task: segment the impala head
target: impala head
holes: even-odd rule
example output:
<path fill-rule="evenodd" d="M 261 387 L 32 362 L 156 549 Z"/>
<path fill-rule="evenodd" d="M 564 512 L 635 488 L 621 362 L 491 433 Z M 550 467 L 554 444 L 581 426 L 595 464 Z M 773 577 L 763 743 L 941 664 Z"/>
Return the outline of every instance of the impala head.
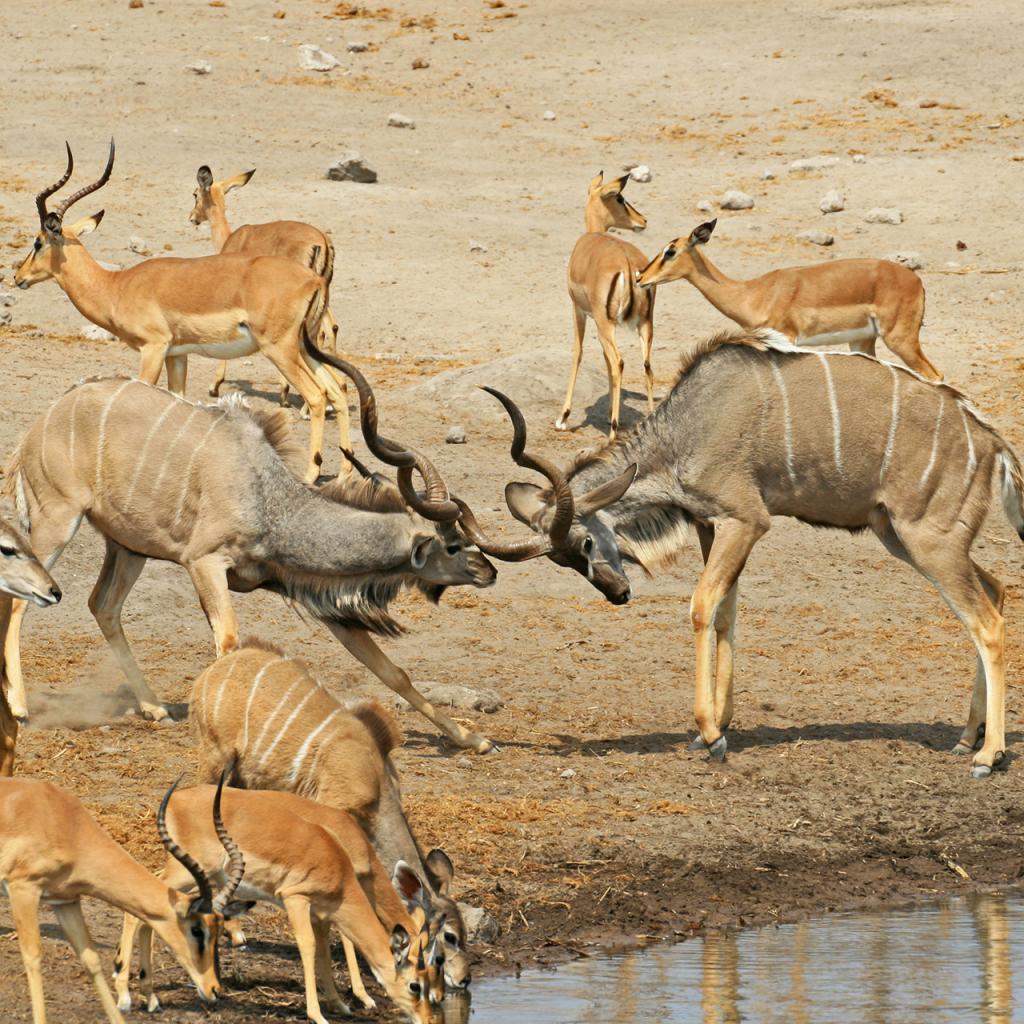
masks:
<path fill-rule="evenodd" d="M 423 929 L 413 938 L 401 924 L 395 924 L 390 937 L 390 943 L 393 959 L 395 976 L 392 982 L 385 981 L 385 987 L 398 1008 L 415 1024 L 431 1024 L 435 1019 L 435 1010 L 429 996 L 430 985 L 428 968 L 426 962 L 427 931 Z"/>
<path fill-rule="evenodd" d="M 225 883 L 215 890 L 209 878 L 197 861 L 171 838 L 166 822 L 167 806 L 180 778 L 169 789 L 162 800 L 157 818 L 158 833 L 167 851 L 193 875 L 199 891 L 196 897 L 176 893 L 173 898 L 179 941 L 165 935 L 176 956 L 188 973 L 204 1002 L 214 1002 L 220 990 L 217 959 L 217 947 L 228 905 L 243 877 L 244 863 L 242 854 L 227 832 L 221 816 L 221 796 L 226 772 L 221 775 L 213 803 L 213 819 L 216 832 L 228 856 Z"/>
<path fill-rule="evenodd" d="M 0 521 L 0 592 L 31 602 L 42 608 L 58 603 L 62 596 L 61 590 L 33 554 L 27 538 L 9 525 Z"/>
<path fill-rule="evenodd" d="M 505 406 L 513 425 L 512 459 L 519 465 L 536 471 L 547 477 L 551 485 L 548 489 L 525 483 L 509 483 L 505 492 L 506 502 L 514 517 L 529 526 L 537 536 L 533 539 L 510 542 L 495 542 L 486 536 L 467 505 L 455 498 L 462 511 L 462 527 L 483 552 L 504 560 L 521 561 L 544 555 L 559 565 L 573 569 L 582 575 L 613 604 L 625 604 L 630 598 L 630 583 L 624 572 L 618 544 L 610 518 L 601 511 L 620 499 L 635 479 L 637 466 L 631 465 L 614 479 L 579 497 L 573 494 L 566 475 L 545 458 L 526 452 L 526 427 L 524 417 L 513 401 L 495 389 L 484 387 Z"/>
<path fill-rule="evenodd" d="M 209 219 L 211 209 L 217 206 L 223 208 L 225 195 L 233 189 L 246 185 L 255 172 L 255 168 L 219 182 L 214 182 L 211 170 L 208 165 L 201 165 L 197 173 L 197 186 L 194 192 L 194 206 L 189 216 L 190 222 L 197 227 Z"/>
<path fill-rule="evenodd" d="M 69 225 L 64 225 L 63 218 L 67 211 L 74 203 L 102 187 L 110 177 L 115 154 L 114 143 L 111 139 L 107 164 L 103 173 L 97 181 L 80 189 L 64 200 L 53 210 L 47 211 L 47 199 L 66 184 L 73 170 L 73 159 L 70 147 L 66 142 L 67 166 L 64 175 L 55 183 L 37 195 L 36 202 L 40 223 L 40 229 L 34 240 L 32 249 L 16 270 L 15 283 L 19 288 L 26 289 L 37 283 L 52 278 L 58 278 L 70 251 L 81 244 L 79 238 L 97 228 L 103 216 L 103 211 Z"/>
<path fill-rule="evenodd" d="M 637 283 L 645 288 L 661 283 L 690 277 L 696 268 L 693 253 L 697 246 L 707 243 L 711 236 L 717 223 L 717 218 L 700 225 L 692 231 L 688 238 L 678 238 L 668 243 L 660 253 L 651 260 L 637 276 Z"/>
<path fill-rule="evenodd" d="M 588 230 L 595 229 L 599 221 L 601 226 L 598 230 L 605 231 L 612 227 L 638 232 L 644 231 L 647 224 L 647 219 L 624 198 L 623 191 L 630 178 L 629 173 L 605 182 L 602 171 L 590 181 L 586 210 Z"/>

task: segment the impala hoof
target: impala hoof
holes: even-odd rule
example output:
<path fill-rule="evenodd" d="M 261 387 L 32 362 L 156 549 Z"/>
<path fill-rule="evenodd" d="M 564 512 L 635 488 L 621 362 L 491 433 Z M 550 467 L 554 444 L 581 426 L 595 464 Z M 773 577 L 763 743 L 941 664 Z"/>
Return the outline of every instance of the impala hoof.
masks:
<path fill-rule="evenodd" d="M 118 1009 L 123 1013 L 131 1012 L 132 1008 L 132 998 L 130 994 L 125 994 L 118 997 L 117 1004 Z"/>
<path fill-rule="evenodd" d="M 972 765 L 970 773 L 972 778 L 979 779 L 986 779 L 990 777 L 992 773 L 992 767 L 985 765 Z"/>
<path fill-rule="evenodd" d="M 724 734 L 714 741 L 708 749 L 708 752 L 711 759 L 718 762 L 724 762 L 727 750 L 727 741 Z"/>
<path fill-rule="evenodd" d="M 556 420 L 554 425 L 556 430 L 563 431 L 567 431 L 569 428 L 564 415 L 557 420 Z"/>
<path fill-rule="evenodd" d="M 706 749 L 706 744 L 699 733 L 688 745 L 687 749 L 690 751 L 698 751 Z"/>
<path fill-rule="evenodd" d="M 962 756 L 974 753 L 974 748 L 960 741 L 952 748 L 952 753 Z"/>
<path fill-rule="evenodd" d="M 143 703 L 140 708 L 140 713 L 143 718 L 149 721 L 157 722 L 166 720 L 170 718 L 169 713 L 166 708 L 161 705 L 156 705 L 147 703 Z"/>

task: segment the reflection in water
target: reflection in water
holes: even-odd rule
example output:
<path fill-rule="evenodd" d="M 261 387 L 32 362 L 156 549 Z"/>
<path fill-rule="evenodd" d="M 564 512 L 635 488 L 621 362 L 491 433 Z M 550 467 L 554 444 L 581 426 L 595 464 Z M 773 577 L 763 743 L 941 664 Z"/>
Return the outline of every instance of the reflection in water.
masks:
<path fill-rule="evenodd" d="M 656 947 L 619 956 L 589 959 L 553 972 L 528 972 L 519 979 L 498 979 L 475 985 L 471 1011 L 467 1001 L 445 1007 L 445 1024 L 461 1024 L 469 1018 L 473 1024 L 496 1024 L 516 1020 L 539 1024 L 735 1024 L 748 1021 L 769 1024 L 847 1024 L 852 1021 L 885 1024 L 926 1019 L 932 1024 L 959 1024 L 967 1020 L 995 1024 L 1024 1019 L 1024 1002 L 1014 1004 L 1014 991 L 1024 986 L 1024 902 L 1014 897 L 991 895 L 906 910 L 833 916 L 796 924 L 729 934 L 714 934 L 673 947 Z"/>

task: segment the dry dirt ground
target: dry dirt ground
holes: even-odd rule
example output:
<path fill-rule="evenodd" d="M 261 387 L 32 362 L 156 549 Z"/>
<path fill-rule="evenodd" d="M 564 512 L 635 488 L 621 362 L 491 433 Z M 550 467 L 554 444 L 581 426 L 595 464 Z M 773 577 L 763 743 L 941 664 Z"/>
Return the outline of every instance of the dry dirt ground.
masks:
<path fill-rule="evenodd" d="M 347 349 L 376 384 L 389 434 L 423 447 L 496 529 L 508 463 L 506 425 L 466 382 L 492 379 L 524 404 L 538 449 L 562 458 L 599 439 L 607 409 L 600 359 L 591 333 L 571 435 L 552 430 L 568 366 L 570 317 L 563 277 L 590 175 L 643 161 L 655 177 L 628 190 L 650 223 L 639 243 L 648 253 L 707 218 L 695 205 L 738 187 L 756 197 L 754 210 L 722 214 L 708 254 L 736 277 L 813 260 L 919 251 L 929 300 L 923 342 L 928 356 L 1024 450 L 1018 388 L 1024 363 L 1019 200 L 1023 170 L 1021 23 L 995 0 L 612 1 L 608 0 L 391 0 L 391 8 L 301 0 L 150 0 L 131 10 L 126 0 L 11 0 L 0 8 L 4 58 L 0 158 L 0 241 L 5 269 L 27 252 L 36 224 L 33 194 L 61 173 L 65 137 L 76 149 L 76 184 L 100 172 L 111 133 L 119 145 L 114 177 L 80 212 L 108 211 L 89 246 L 99 259 L 130 264 L 129 236 L 140 235 L 155 253 L 207 254 L 209 236 L 186 222 L 197 165 L 208 161 L 219 177 L 257 166 L 254 181 L 230 197 L 233 222 L 305 218 L 332 231 L 339 255 L 332 296 Z M 689 751 L 693 657 L 686 606 L 700 566 L 697 547 L 672 571 L 636 582 L 633 602 L 614 609 L 578 578 L 546 562 L 504 567 L 493 590 L 450 592 L 439 609 L 410 600 L 401 609 L 410 635 L 385 646 L 417 678 L 493 686 L 506 702 L 494 716 L 460 713 L 502 744 L 500 756 L 457 754 L 417 715 L 400 714 L 408 741 L 397 757 L 411 815 L 424 843 L 444 845 L 456 863 L 459 898 L 487 907 L 501 923 L 501 941 L 479 953 L 475 976 L 560 959 L 599 944 L 665 937 L 1016 880 L 1022 869 L 1022 767 L 978 784 L 949 752 L 966 715 L 974 658 L 964 633 L 935 593 L 868 536 L 851 537 L 780 521 L 755 551 L 741 586 L 737 707 L 726 765 Z M 56 611 L 28 615 L 23 651 L 35 724 L 23 734 L 19 770 L 77 792 L 118 840 L 150 866 L 160 859 L 151 814 L 162 789 L 192 758 L 188 727 L 165 728 L 120 715 L 125 695 L 85 603 L 101 558 L 97 538 L 86 527 L 55 570 L 67 597 Z M 6 399 L 0 414 L 0 447 L 5 451 L 65 388 L 85 375 L 134 371 L 136 358 L 121 344 L 83 340 L 80 317 L 53 283 L 17 295 L 12 325 L 0 328 Z M 177 703 L 212 656 L 211 637 L 183 570 L 152 563 L 127 604 L 126 627 L 155 689 Z M 300 973 L 282 916 L 266 910 L 255 919 L 256 948 L 219 1017 L 230 1022 L 302 1018 Z M 385 694 L 322 630 L 258 593 L 236 599 L 241 626 L 304 656 L 339 694 Z M 978 558 L 1008 583 L 1009 750 L 1021 747 L 1021 546 L 998 512 L 979 539 Z M 680 351 L 726 322 L 682 282 L 658 295 L 655 358 L 659 395 L 669 388 Z M 97 1002 L 67 946 L 48 927 L 44 971 L 52 1010 L 68 1023 L 97 1020 Z M 29 1020 L 28 998 L 6 902 L 0 903 L 0 982 L 7 1021 Z M 381 173 L 374 186 L 326 181 L 326 166 L 354 147 Z M 167 957 L 159 981 L 172 1021 L 203 1015 Z M 258 358 L 232 364 L 231 381 L 270 401 L 277 385 L 268 364 Z M 298 69 L 297 46 L 308 41 L 339 55 L 342 66 L 325 75 Z M 630 411 L 643 410 L 637 341 L 622 332 Z M 790 161 L 826 153 L 841 161 L 823 173 L 788 173 Z M 91 914 L 108 959 L 118 922 L 101 907 Z M 832 187 L 846 193 L 847 211 L 822 217 L 817 202 Z M 213 365 L 194 358 L 188 395 L 201 399 Z M 901 208 L 901 226 L 865 224 L 866 209 Z M 809 227 L 836 234 L 831 250 L 794 240 Z M 466 427 L 466 446 L 441 443 L 451 423 Z M 415 118 L 415 131 L 385 126 L 393 110 Z M 198 59 L 213 65 L 203 77 L 185 69 Z"/>

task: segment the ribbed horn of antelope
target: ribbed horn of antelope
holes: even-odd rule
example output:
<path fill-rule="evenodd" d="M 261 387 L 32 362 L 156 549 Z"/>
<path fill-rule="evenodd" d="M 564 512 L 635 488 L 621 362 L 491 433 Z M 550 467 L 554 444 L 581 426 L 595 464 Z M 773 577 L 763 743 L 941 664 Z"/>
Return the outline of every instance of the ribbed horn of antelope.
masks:
<path fill-rule="evenodd" d="M 99 179 L 89 185 L 83 187 L 66 199 L 53 211 L 58 218 L 62 219 L 66 212 L 73 204 L 102 187 L 109 179 L 113 166 L 115 154 L 115 146 L 113 138 L 111 138 L 107 163 L 104 170 Z"/>
<path fill-rule="evenodd" d="M 46 200 L 66 184 L 73 172 L 73 158 L 69 143 L 66 140 L 67 162 L 67 167 L 63 176 L 54 184 L 40 192 L 36 197 L 36 204 L 42 226 L 48 212 L 46 208 Z"/>
<path fill-rule="evenodd" d="M 171 838 L 166 825 L 166 812 L 169 800 L 183 777 L 179 776 L 166 793 L 160 805 L 157 817 L 157 828 L 159 836 L 168 853 L 181 863 L 192 875 L 198 887 L 203 908 L 212 908 L 214 898 L 212 886 L 208 877 L 199 864 Z"/>
<path fill-rule="evenodd" d="M 344 359 L 322 351 L 314 344 L 304 324 L 303 329 L 303 341 L 307 354 L 317 361 L 332 366 L 348 376 L 356 386 L 360 401 L 360 422 L 364 440 L 371 453 L 381 461 L 399 469 L 398 480 L 400 490 L 406 503 L 424 517 L 436 521 L 454 521 L 461 515 L 458 506 L 449 499 L 448 490 L 440 473 L 426 457 L 419 453 L 402 447 L 395 442 L 380 435 L 377 430 L 378 418 L 376 400 L 370 384 L 355 366 Z M 426 486 L 426 498 L 420 498 L 412 483 L 412 469 L 418 471 Z"/>
<path fill-rule="evenodd" d="M 227 880 L 212 899 L 212 913 L 223 914 L 225 908 L 235 893 L 243 878 L 245 866 L 242 852 L 232 839 L 224 825 L 221 813 L 221 797 L 226 777 L 233 768 L 233 762 L 221 774 L 216 791 L 213 804 L 213 819 L 216 833 L 229 858 Z"/>

